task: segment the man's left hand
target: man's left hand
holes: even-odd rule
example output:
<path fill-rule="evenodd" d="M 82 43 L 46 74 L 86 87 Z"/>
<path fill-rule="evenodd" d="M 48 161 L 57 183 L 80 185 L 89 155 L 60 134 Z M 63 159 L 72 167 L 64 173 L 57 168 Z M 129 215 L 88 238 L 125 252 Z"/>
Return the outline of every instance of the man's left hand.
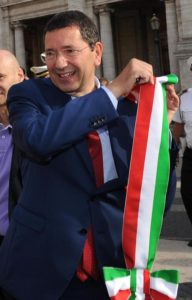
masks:
<path fill-rule="evenodd" d="M 178 96 L 175 91 L 174 85 L 167 85 L 167 89 L 166 87 L 167 93 L 167 104 L 168 118 L 169 124 L 170 124 L 172 120 L 174 115 L 179 107 L 179 101 L 180 101 Z"/>

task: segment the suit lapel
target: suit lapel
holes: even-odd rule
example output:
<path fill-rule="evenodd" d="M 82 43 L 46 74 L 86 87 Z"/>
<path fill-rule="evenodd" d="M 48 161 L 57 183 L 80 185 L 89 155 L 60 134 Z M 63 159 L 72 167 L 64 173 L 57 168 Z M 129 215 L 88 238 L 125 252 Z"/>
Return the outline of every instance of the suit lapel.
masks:
<path fill-rule="evenodd" d="M 48 104 L 53 110 L 61 108 L 65 105 L 71 100 L 71 96 L 65 93 L 55 86 L 52 82 L 50 78 L 45 78 L 43 79 L 34 79 L 34 82 L 37 83 L 38 88 L 40 89 L 41 93 L 44 96 L 41 98 L 46 99 L 46 104 Z"/>
<path fill-rule="evenodd" d="M 39 87 L 46 100 L 46 101 L 53 110 L 63 107 L 66 104 L 71 100 L 71 96 L 66 94 L 55 86 L 50 79 L 51 78 L 48 78 L 39 80 Z M 73 145 L 80 159 L 87 170 L 90 176 L 94 177 L 93 169 L 91 159 L 88 150 L 86 139 L 83 139 Z M 45 88 L 46 85 L 46 90 Z"/>

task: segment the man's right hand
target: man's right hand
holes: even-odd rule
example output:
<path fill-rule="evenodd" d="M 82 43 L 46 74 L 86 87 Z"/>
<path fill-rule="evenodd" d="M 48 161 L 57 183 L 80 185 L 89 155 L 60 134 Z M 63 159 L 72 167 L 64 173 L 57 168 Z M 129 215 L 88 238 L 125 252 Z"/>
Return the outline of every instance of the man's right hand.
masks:
<path fill-rule="evenodd" d="M 118 98 L 122 96 L 128 95 L 132 89 L 133 89 L 136 84 L 141 84 L 149 82 L 149 83 L 153 84 L 154 83 L 153 72 L 153 66 L 143 61 L 142 61 L 135 58 L 132 59 L 131 59 L 127 65 L 122 71 L 107 87 L 113 93 L 116 98 Z"/>

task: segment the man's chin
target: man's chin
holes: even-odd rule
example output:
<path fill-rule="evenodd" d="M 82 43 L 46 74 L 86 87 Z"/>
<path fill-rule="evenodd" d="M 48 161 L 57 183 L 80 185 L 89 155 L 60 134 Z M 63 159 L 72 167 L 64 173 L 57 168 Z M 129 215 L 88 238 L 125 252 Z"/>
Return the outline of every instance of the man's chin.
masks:
<path fill-rule="evenodd" d="M 5 98 L 1 99 L 0 97 L 0 107 L 5 106 L 6 105 L 6 101 Z"/>
<path fill-rule="evenodd" d="M 78 91 L 78 89 L 79 87 L 74 84 L 66 84 L 59 82 L 54 82 L 55 85 L 61 90 L 66 93 L 71 95 L 75 95 Z"/>

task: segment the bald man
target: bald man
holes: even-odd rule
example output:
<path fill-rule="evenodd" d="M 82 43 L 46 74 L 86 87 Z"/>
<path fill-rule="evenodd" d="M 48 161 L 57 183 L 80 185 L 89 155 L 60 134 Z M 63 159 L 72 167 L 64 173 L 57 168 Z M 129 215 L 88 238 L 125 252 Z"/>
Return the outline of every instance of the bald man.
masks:
<path fill-rule="evenodd" d="M 11 86 L 20 82 L 24 80 L 24 74 L 16 58 L 12 53 L 7 50 L 0 50 L 0 171 L 0 208 L 0 244 L 1 244 L 8 228 L 9 223 L 8 214 L 9 183 L 11 169 L 13 152 L 12 134 L 11 133 L 12 129 L 9 123 L 8 113 L 6 104 L 8 91 Z"/>

